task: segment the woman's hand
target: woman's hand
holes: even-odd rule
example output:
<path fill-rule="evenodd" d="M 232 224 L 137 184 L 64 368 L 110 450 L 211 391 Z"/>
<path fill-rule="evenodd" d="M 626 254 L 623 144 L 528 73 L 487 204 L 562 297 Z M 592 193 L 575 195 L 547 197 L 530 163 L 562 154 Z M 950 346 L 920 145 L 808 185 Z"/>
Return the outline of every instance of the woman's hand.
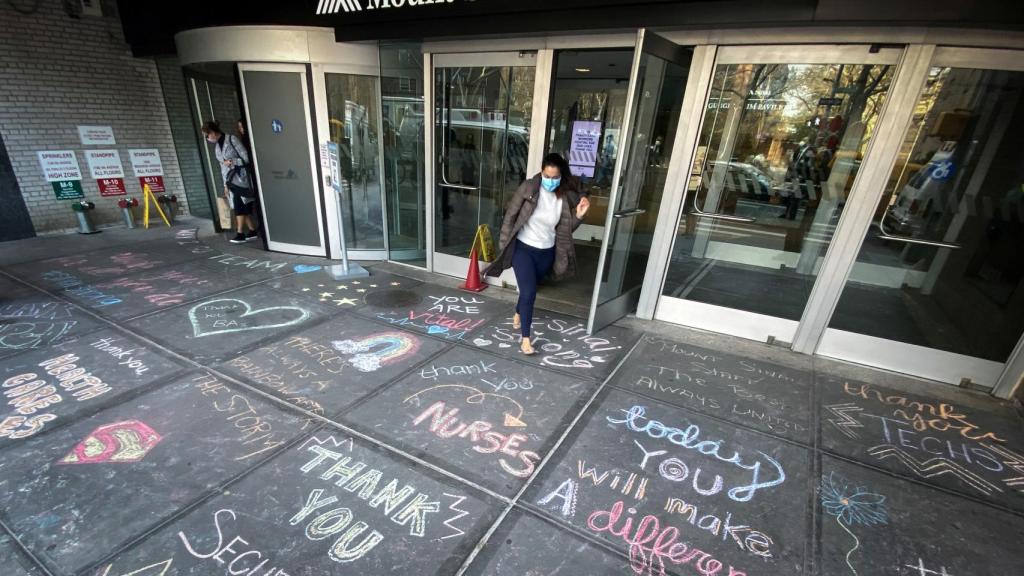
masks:
<path fill-rule="evenodd" d="M 589 199 L 585 196 L 579 200 L 576 210 L 576 218 L 582 220 L 589 209 L 590 205 Z"/>

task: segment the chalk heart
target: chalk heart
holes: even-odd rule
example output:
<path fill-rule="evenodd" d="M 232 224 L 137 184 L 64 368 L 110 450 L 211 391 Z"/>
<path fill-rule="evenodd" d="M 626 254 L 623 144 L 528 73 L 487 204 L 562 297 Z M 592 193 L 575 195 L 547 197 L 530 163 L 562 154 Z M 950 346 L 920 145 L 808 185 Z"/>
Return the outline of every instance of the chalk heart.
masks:
<path fill-rule="evenodd" d="M 488 339 L 480 338 L 475 338 L 473 341 L 474 344 L 478 346 L 483 347 L 488 346 L 492 344 L 492 341 Z"/>
<path fill-rule="evenodd" d="M 510 348 L 511 346 L 511 344 L 506 343 L 502 342 L 497 345 L 501 348 Z"/>
<path fill-rule="evenodd" d="M 428 328 L 428 334 L 446 333 L 450 330 L 446 327 L 435 325 L 430 325 Z"/>
<path fill-rule="evenodd" d="M 297 264 L 293 266 L 293 271 L 297 273 L 301 274 L 318 271 L 322 269 L 322 267 L 318 265 Z"/>
<path fill-rule="evenodd" d="M 192 325 L 195 337 L 202 337 L 212 335 L 291 326 L 307 319 L 310 315 L 309 311 L 293 306 L 284 306 L 253 309 L 247 302 L 236 299 L 218 299 L 201 303 L 189 309 L 189 319 Z M 217 322 L 206 316 L 225 318 L 224 313 L 227 309 L 234 310 L 241 308 L 245 310 L 241 315 L 229 318 L 231 319 L 251 318 L 273 312 L 282 311 L 294 312 L 295 317 L 289 320 L 260 324 L 258 319 L 254 322 L 250 321 L 246 326 L 232 326 L 217 330 L 214 326 L 204 327 L 203 323 L 210 324 Z"/>

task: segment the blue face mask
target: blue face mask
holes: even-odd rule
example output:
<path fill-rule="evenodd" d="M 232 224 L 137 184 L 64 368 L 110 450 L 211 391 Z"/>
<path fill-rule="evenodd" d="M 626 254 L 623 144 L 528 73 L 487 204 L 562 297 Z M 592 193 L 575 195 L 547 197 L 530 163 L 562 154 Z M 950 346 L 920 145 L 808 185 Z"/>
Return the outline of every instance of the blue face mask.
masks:
<path fill-rule="evenodd" d="M 544 189 L 550 192 L 555 190 L 559 186 L 560 182 L 560 177 L 556 178 L 548 178 L 542 176 L 542 180 L 541 185 Z"/>

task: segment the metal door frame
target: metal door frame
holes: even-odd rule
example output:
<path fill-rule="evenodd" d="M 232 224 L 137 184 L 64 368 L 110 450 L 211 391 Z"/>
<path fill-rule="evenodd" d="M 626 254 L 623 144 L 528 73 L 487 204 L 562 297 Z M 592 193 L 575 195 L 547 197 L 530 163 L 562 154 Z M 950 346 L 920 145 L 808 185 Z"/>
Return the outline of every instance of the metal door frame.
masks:
<path fill-rule="evenodd" d="M 425 174 L 428 184 L 426 208 L 428 212 L 427 225 L 427 267 L 430 271 L 457 277 L 464 277 L 469 265 L 469 258 L 435 251 L 435 198 L 438 187 L 435 165 L 438 158 L 434 149 L 435 135 L 435 111 L 434 74 L 436 69 L 452 67 L 509 66 L 524 66 L 523 57 L 527 52 L 425 53 L 424 58 L 425 79 L 424 129 L 426 165 Z M 544 137 L 547 127 L 547 112 L 550 93 L 553 58 L 553 49 L 534 50 L 535 57 L 530 65 L 535 68 L 527 173 L 538 170 L 543 155 Z M 484 278 L 489 284 L 515 286 L 515 278 L 512 270 L 506 270 L 499 278 Z"/>
<path fill-rule="evenodd" d="M 314 185 L 313 189 L 320 242 L 319 246 L 311 246 L 279 242 L 270 240 L 270 229 L 268 225 L 266 210 L 261 210 L 263 222 L 267 235 L 267 245 L 270 250 L 303 255 L 327 257 L 327 249 L 323 222 L 322 181 L 318 167 L 319 155 L 317 151 L 312 128 L 313 119 L 310 98 L 310 87 L 306 65 L 295 64 L 238 63 L 239 79 L 248 134 L 252 143 L 252 158 L 255 169 L 254 173 L 261 198 L 263 189 L 259 168 L 259 163 L 254 134 L 251 128 L 252 123 L 244 77 L 245 71 L 264 72 L 278 72 L 299 73 L 302 89 L 302 101 L 309 152 L 310 167 Z"/>
<path fill-rule="evenodd" d="M 349 258 L 356 260 L 387 260 L 389 256 L 389 241 L 386 200 L 386 191 L 383 179 L 384 160 L 382 108 L 383 104 L 379 60 L 379 51 L 375 51 L 376 58 L 372 63 L 360 64 L 351 63 L 341 64 L 314 64 L 312 76 L 318 131 L 324 144 L 330 140 L 330 132 L 328 104 L 326 90 L 326 75 L 331 74 L 340 74 L 369 77 L 375 80 L 375 97 L 377 101 L 378 112 L 374 120 L 378 133 L 378 172 L 377 176 L 382 210 L 382 226 L 384 246 L 378 249 L 355 249 L 348 247 L 346 252 Z M 340 229 L 337 221 L 338 209 L 338 195 L 324 185 L 324 204 L 326 212 L 330 254 L 333 259 L 340 259 L 341 247 Z"/>
<path fill-rule="evenodd" d="M 861 168 L 872 170 L 873 189 L 869 189 L 856 207 L 866 213 L 856 229 L 847 230 L 845 251 L 853 254 L 832 262 L 834 269 L 824 282 L 815 285 L 811 298 L 817 300 L 818 315 L 809 321 L 792 348 L 799 352 L 809 352 L 846 361 L 877 367 L 956 385 L 968 378 L 974 384 L 990 389 L 993 395 L 1003 398 L 1010 398 L 1019 387 L 1024 367 L 1024 333 L 1005 362 L 999 362 L 892 340 L 830 328 L 828 323 L 840 297 L 872 221 L 872 215 L 885 191 L 885 184 L 894 166 L 930 68 L 936 66 L 1024 72 L 1024 56 L 1020 51 L 976 48 L 941 47 L 933 45 L 914 45 L 907 49 L 907 62 L 909 93 L 901 94 L 903 99 L 895 109 L 893 123 L 880 146 L 884 152 L 875 156 L 879 166 L 869 168 L 866 161 Z M 884 117 L 875 134 L 882 135 Z M 820 275 L 827 275 L 824 265 Z"/>
<path fill-rule="evenodd" d="M 639 286 L 602 303 L 600 289 L 609 248 L 613 235 L 613 226 L 619 226 L 615 221 L 624 217 L 631 218 L 640 213 L 629 209 L 627 213 L 617 212 L 623 171 L 634 153 L 634 136 L 633 131 L 639 106 L 637 95 L 637 87 L 640 81 L 639 68 L 645 54 L 649 54 L 671 63 L 677 62 L 677 49 L 689 48 L 673 42 L 654 32 L 641 28 L 637 32 L 626 97 L 625 115 L 619 133 L 619 145 L 623 152 L 617 155 L 608 200 L 608 206 L 587 321 L 587 332 L 590 333 L 628 314 L 633 306 L 633 299 L 641 300 L 646 286 L 644 282 Z M 658 268 L 657 260 L 649 257 L 645 271 L 645 275 L 653 268 Z M 684 127 L 677 123 L 675 143 Z M 684 100 L 681 104 L 680 121 L 684 117 L 682 107 L 686 104 L 684 92 Z M 652 238 L 652 243 L 658 238 L 657 224 Z M 691 55 L 689 80 L 692 76 L 693 59 Z M 669 185 L 662 192 L 662 203 Z M 672 180 L 667 178 L 666 183 Z"/>
<path fill-rule="evenodd" d="M 652 252 L 652 258 L 659 258 L 654 270 L 648 269 L 648 290 L 642 293 L 637 315 L 765 342 L 794 342 L 802 322 L 735 309 L 662 295 L 685 202 L 692 164 L 696 154 L 703 125 L 703 118 L 716 68 L 719 64 L 832 64 L 837 63 L 898 65 L 873 139 L 865 156 L 866 160 L 874 156 L 883 121 L 894 116 L 891 103 L 900 87 L 903 47 L 877 49 L 866 45 L 782 45 L 702 46 L 694 55 L 691 76 L 698 75 L 691 101 L 685 103 L 680 121 L 686 119 L 690 122 L 685 131 L 678 132 L 670 167 L 672 189 L 663 205 L 656 232 L 656 253 Z M 841 242 L 839 235 L 845 223 L 850 222 L 851 203 L 847 204 L 824 259 L 828 263 L 837 244 Z M 861 198 L 870 184 L 863 175 L 866 171 L 863 163 L 850 193 L 851 197 Z M 816 278 L 812 297 L 825 276 L 824 267 Z M 806 317 L 816 302 L 809 300 L 803 313 Z M 870 215 L 873 206 L 864 213 Z"/>

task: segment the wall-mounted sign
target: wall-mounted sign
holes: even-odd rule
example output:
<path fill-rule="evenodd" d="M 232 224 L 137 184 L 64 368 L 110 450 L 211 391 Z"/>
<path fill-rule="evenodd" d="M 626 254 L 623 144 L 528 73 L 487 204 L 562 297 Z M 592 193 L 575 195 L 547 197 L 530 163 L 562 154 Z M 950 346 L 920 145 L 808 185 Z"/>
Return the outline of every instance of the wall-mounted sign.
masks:
<path fill-rule="evenodd" d="M 135 177 L 152 176 L 163 176 L 161 160 L 158 149 L 129 149 L 129 154 Z"/>
<path fill-rule="evenodd" d="M 166 191 L 162 176 L 143 176 L 138 179 L 141 187 L 144 191 L 146 185 L 149 185 L 150 191 L 156 194 L 163 193 Z"/>
<path fill-rule="evenodd" d="M 844 98 L 838 97 L 821 97 L 818 102 L 818 106 L 825 106 L 830 107 L 841 106 Z"/>
<path fill-rule="evenodd" d="M 601 133 L 601 122 L 589 121 L 573 121 L 571 144 L 569 155 L 569 165 L 574 176 L 590 178 L 594 176 L 594 170 L 597 159 Z"/>
<path fill-rule="evenodd" d="M 118 150 L 86 150 L 85 153 L 92 179 L 111 178 L 121 178 L 125 177 Z"/>
<path fill-rule="evenodd" d="M 119 196 L 126 195 L 126 190 L 123 178 L 102 178 L 96 180 L 98 186 L 100 191 L 100 195 L 105 197 L 112 196 Z"/>
<path fill-rule="evenodd" d="M 77 126 L 82 145 L 112 145 L 116 144 L 112 127 L 108 126 Z"/>
<path fill-rule="evenodd" d="M 78 162 L 74 151 L 38 151 L 38 157 L 47 182 L 71 180 L 81 180 L 82 176 Z"/>
<path fill-rule="evenodd" d="M 80 180 L 63 180 L 51 182 L 57 200 L 67 200 L 84 198 L 84 195 Z"/>

